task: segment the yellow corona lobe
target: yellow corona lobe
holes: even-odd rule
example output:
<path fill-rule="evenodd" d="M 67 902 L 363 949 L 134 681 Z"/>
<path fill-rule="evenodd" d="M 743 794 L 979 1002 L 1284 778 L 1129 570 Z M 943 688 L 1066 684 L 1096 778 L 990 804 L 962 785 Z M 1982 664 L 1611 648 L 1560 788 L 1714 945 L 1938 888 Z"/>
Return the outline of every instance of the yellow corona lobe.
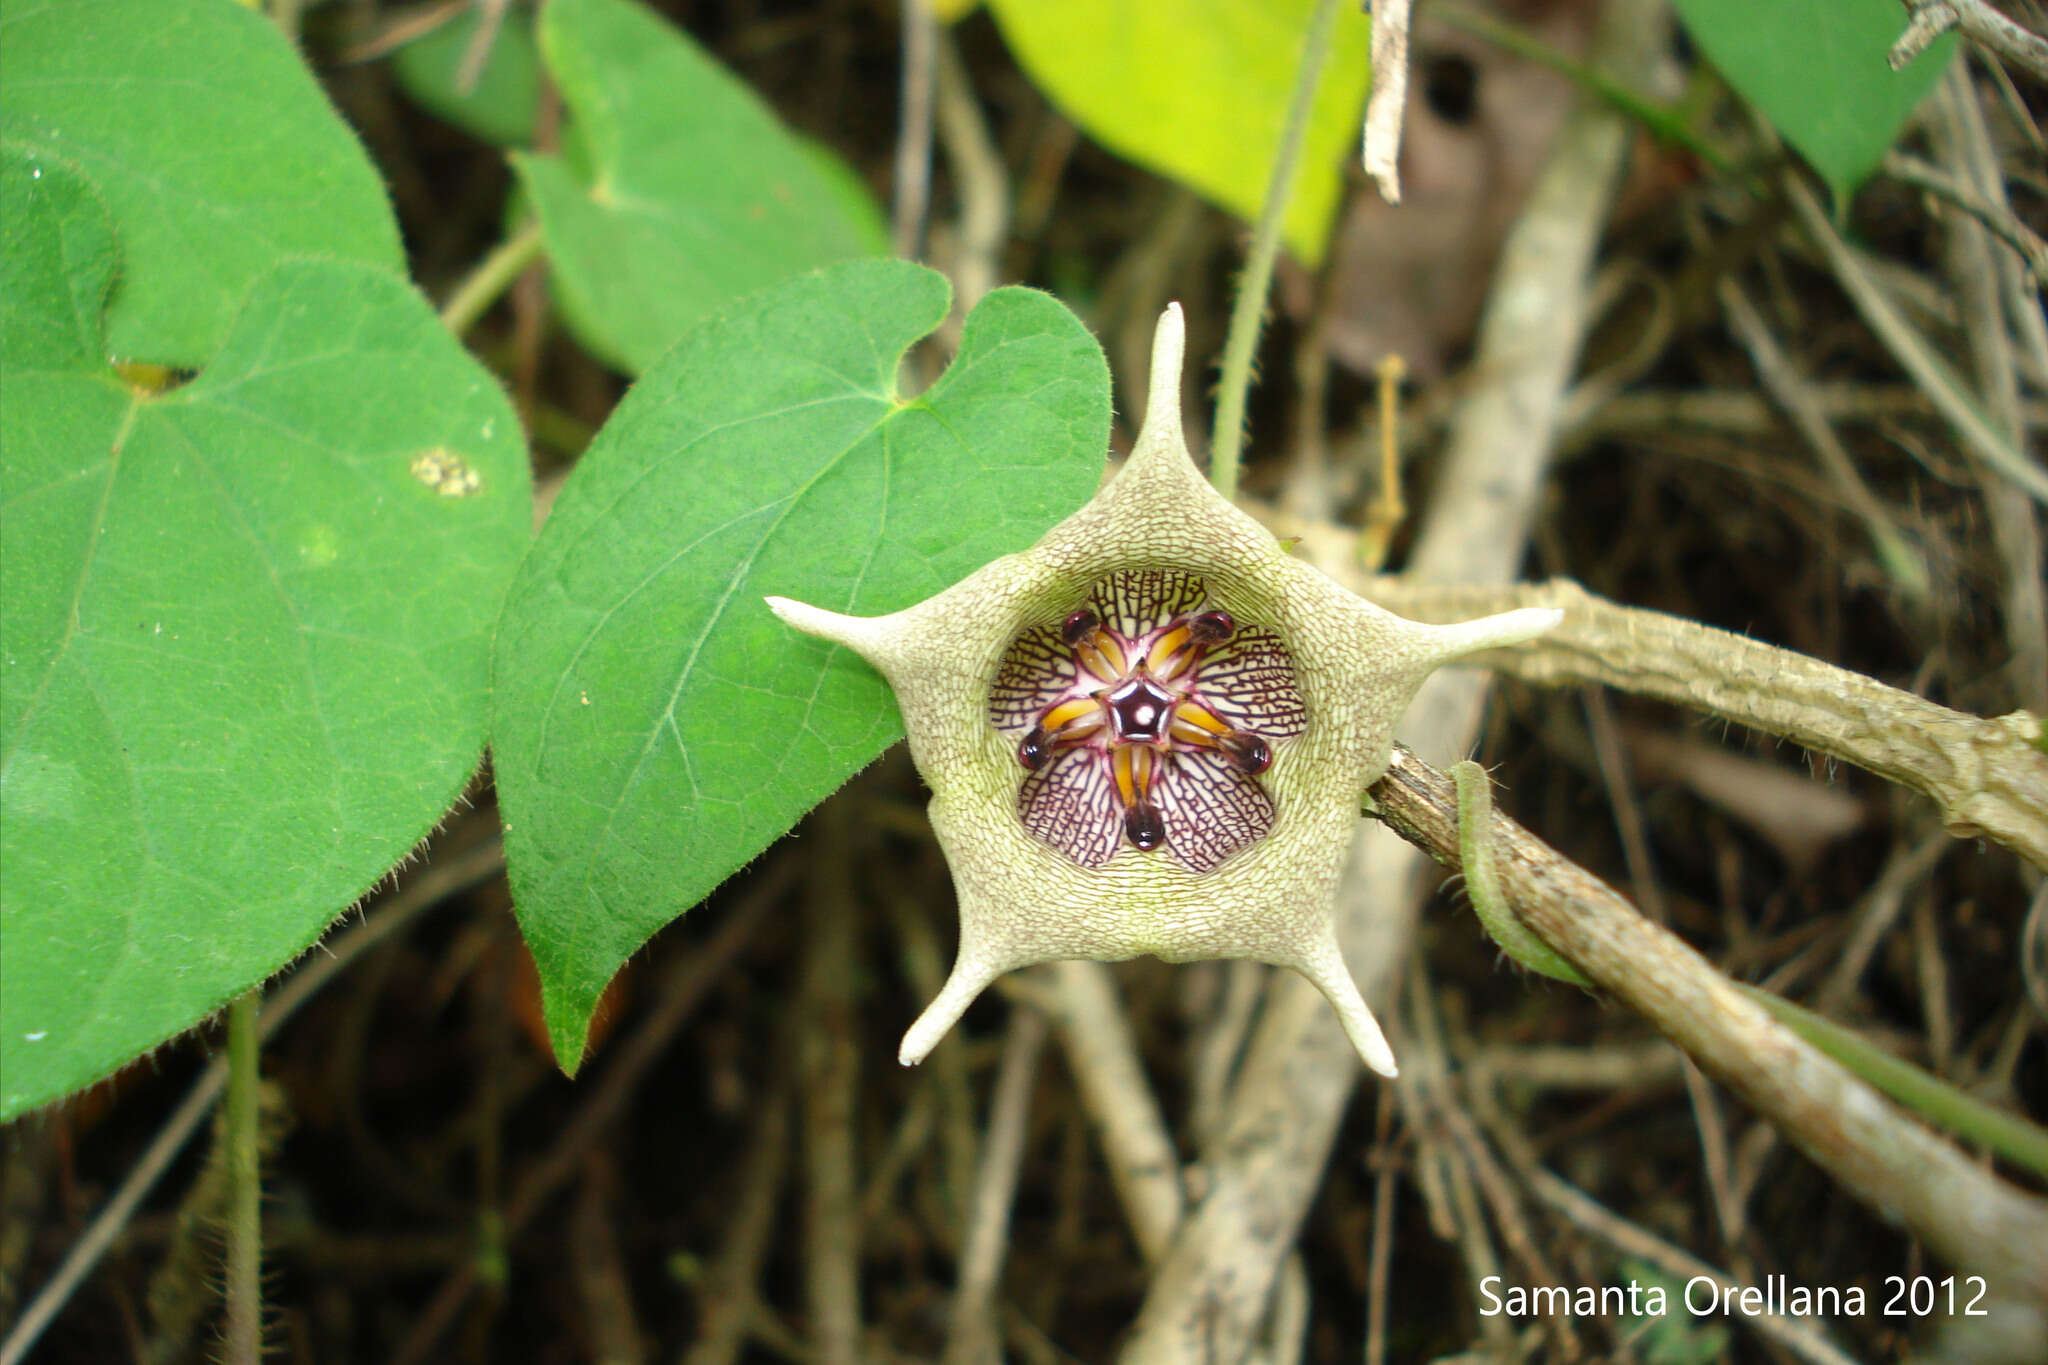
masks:
<path fill-rule="evenodd" d="M 787 625 L 851 648 L 884 674 L 898 697 L 913 758 L 932 790 L 931 819 L 953 874 L 961 921 L 960 947 L 948 983 L 906 1032 L 899 1058 L 921 1062 L 988 983 L 1014 968 L 1062 958 L 1117 960 L 1147 953 L 1175 962 L 1238 956 L 1296 969 L 1324 992 L 1365 1065 L 1392 1077 L 1396 1061 L 1344 963 L 1333 928 L 1334 894 L 1362 792 L 1386 770 L 1394 724 L 1429 671 L 1462 654 L 1530 639 L 1555 625 L 1561 612 L 1532 608 L 1445 627 L 1413 623 L 1376 607 L 1287 555 L 1267 531 L 1215 493 L 1188 457 L 1177 412 L 1184 325 L 1174 305 L 1156 333 L 1147 420 L 1124 467 L 1094 498 L 1025 552 L 993 562 L 927 601 L 886 617 L 849 617 L 780 597 L 767 603 Z M 1130 605 L 1158 600 L 1160 615 L 1140 621 Z"/>

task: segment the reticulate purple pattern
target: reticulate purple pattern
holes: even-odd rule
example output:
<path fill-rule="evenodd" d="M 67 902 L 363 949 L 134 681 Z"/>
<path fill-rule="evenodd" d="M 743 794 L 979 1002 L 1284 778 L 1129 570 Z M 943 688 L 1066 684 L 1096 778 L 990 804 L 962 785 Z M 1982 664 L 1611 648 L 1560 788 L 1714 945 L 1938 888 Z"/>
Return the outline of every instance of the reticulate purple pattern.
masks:
<path fill-rule="evenodd" d="M 1275 633 L 1259 625 L 1238 625 L 1228 612 L 1214 606 L 1200 577 L 1178 570 L 1130 570 L 1105 578 L 1065 619 L 1025 630 L 1006 652 L 991 690 L 989 716 L 996 729 L 1015 741 L 1023 776 L 1017 801 L 1020 818 L 1032 835 L 1086 868 L 1101 867 L 1127 843 L 1143 853 L 1162 849 L 1192 871 L 1205 874 L 1262 837 L 1272 826 L 1276 807 L 1257 776 L 1279 758 L 1274 745 L 1302 733 L 1308 717 L 1286 649 Z"/>

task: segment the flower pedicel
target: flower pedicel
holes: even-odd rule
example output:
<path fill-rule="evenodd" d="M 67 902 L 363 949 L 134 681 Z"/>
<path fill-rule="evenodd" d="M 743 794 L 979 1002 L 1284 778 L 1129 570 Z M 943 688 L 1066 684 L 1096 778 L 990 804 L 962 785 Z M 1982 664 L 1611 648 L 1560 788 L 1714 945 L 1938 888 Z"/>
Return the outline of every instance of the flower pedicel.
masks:
<path fill-rule="evenodd" d="M 898 697 L 914 762 L 933 792 L 931 819 L 953 872 L 961 919 L 960 949 L 947 984 L 906 1033 L 899 1057 L 920 1062 L 986 986 L 1004 972 L 1047 960 L 1119 960 L 1148 952 L 1170 962 L 1241 956 L 1297 970 L 1324 992 L 1365 1064 L 1391 1077 L 1396 1063 L 1341 956 L 1333 926 L 1334 891 L 1364 790 L 1386 770 L 1394 724 L 1430 670 L 1460 655 L 1537 636 L 1561 619 L 1556 609 L 1525 609 L 1449 626 L 1421 625 L 1387 613 L 1287 555 L 1271 534 L 1216 493 L 1188 457 L 1177 412 L 1184 325 L 1177 305 L 1164 314 L 1154 345 L 1148 418 L 1123 469 L 1091 500 L 1024 553 L 999 559 L 926 601 L 886 617 L 850 617 L 774 596 L 767 603 L 786 624 L 851 648 L 883 673 Z"/>

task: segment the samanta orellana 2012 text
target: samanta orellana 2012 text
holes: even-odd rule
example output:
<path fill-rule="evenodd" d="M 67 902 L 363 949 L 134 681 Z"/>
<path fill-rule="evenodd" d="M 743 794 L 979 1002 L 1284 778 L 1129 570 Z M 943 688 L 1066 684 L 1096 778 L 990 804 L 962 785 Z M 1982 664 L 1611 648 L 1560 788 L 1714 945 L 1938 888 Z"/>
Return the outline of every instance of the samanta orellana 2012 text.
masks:
<path fill-rule="evenodd" d="M 1794 1283 L 1785 1275 L 1767 1275 L 1761 1285 L 1729 1286 L 1707 1275 L 1694 1276 L 1675 1292 L 1662 1283 L 1642 1284 L 1632 1278 L 1625 1284 L 1575 1287 L 1506 1285 L 1502 1276 L 1490 1274 L 1478 1283 L 1481 1316 L 1608 1316 L 1659 1317 L 1670 1311 L 1674 1301 L 1693 1317 L 1713 1315 L 1811 1317 L 1858 1317 L 1869 1313 L 1875 1303 L 1879 1315 L 1895 1317 L 1984 1316 L 1988 1311 L 1980 1305 L 1988 1290 L 1984 1276 L 1886 1276 L 1882 1291 L 1872 1293 L 1859 1286 L 1813 1286 Z"/>

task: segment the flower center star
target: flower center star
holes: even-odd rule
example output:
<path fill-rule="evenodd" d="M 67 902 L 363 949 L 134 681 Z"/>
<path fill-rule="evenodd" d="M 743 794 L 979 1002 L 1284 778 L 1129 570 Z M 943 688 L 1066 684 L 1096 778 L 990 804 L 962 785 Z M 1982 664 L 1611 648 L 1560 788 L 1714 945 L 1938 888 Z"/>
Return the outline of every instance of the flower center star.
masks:
<path fill-rule="evenodd" d="M 1287 653 L 1276 635 L 1260 627 L 1240 627 L 1228 612 L 1209 606 L 1203 581 L 1176 570 L 1131 570 L 1108 577 L 1057 627 L 1034 627 L 1016 640 L 1004 659 L 991 695 L 990 717 L 999 730 L 1017 737 L 1017 757 L 1027 773 L 1019 791 L 1018 812 L 1031 834 L 1085 867 L 1104 865 L 1126 841 L 1142 853 L 1162 848 L 1191 871 L 1206 873 L 1265 834 L 1275 819 L 1274 803 L 1256 777 L 1273 763 L 1273 743 L 1301 733 L 1306 715 Z"/>
<path fill-rule="evenodd" d="M 1154 741 L 1158 739 L 1178 699 L 1175 695 L 1140 674 L 1131 678 L 1104 696 L 1114 740 L 1121 742 Z"/>

